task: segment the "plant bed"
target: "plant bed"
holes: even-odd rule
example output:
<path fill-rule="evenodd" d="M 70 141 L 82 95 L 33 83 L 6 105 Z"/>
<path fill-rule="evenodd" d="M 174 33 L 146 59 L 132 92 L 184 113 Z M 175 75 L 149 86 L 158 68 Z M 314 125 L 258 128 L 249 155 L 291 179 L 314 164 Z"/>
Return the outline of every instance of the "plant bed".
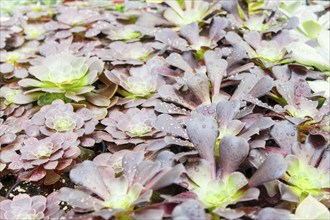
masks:
<path fill-rule="evenodd" d="M 227 1 L 177 0 L 117 1 L 100 0 L 80 1 L 42 0 L 6 1 L 0 0 L 0 117 L 0 219 L 153 219 L 256 219 L 260 220 L 279 219 L 329 219 L 330 195 L 330 104 L 329 93 L 330 57 L 329 4 L 325 1 L 263 1 L 247 0 Z"/>

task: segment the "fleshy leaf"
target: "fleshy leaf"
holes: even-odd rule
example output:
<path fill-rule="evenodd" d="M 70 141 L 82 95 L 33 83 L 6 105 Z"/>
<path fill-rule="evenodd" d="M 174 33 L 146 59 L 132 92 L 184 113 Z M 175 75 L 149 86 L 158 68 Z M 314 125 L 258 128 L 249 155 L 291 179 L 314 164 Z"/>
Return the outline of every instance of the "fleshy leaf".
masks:
<path fill-rule="evenodd" d="M 206 51 L 204 55 L 205 62 L 208 73 L 208 75 L 211 81 L 213 87 L 213 91 L 212 92 L 214 95 L 219 94 L 220 90 L 221 80 L 222 82 L 223 77 L 227 75 L 226 71 L 228 64 L 226 60 L 222 59 L 221 58 L 221 53 L 219 56 L 219 52 L 213 51 Z"/>
<path fill-rule="evenodd" d="M 199 203 L 195 200 L 187 200 L 181 204 L 175 207 L 175 208 L 172 213 L 172 216 L 174 220 L 187 220 L 191 219 L 206 220 L 206 217 L 205 212 L 203 207 L 201 207 Z"/>
<path fill-rule="evenodd" d="M 205 116 L 200 114 L 196 114 L 187 124 L 187 132 L 190 139 L 196 148 L 199 153 L 201 157 L 209 162 L 213 170 L 215 172 L 214 168 L 215 164 L 214 153 L 215 155 L 215 147 L 216 139 L 218 135 L 217 124 L 216 120 L 214 118 Z"/>
<path fill-rule="evenodd" d="M 271 135 L 279 146 L 289 154 L 291 153 L 291 145 L 292 147 L 294 143 L 297 142 L 298 138 L 297 127 L 296 129 L 295 125 L 287 121 L 279 121 L 281 122 L 276 122 L 271 131 Z"/>
<path fill-rule="evenodd" d="M 292 216 L 291 212 L 287 210 L 283 209 L 278 209 L 272 208 L 266 207 L 268 208 L 264 208 L 258 213 L 257 218 L 259 220 L 286 220 L 293 219 Z"/>
<path fill-rule="evenodd" d="M 211 174 L 212 176 L 211 169 L 209 162 L 203 159 L 202 159 L 195 162 L 193 162 L 187 163 L 186 168 L 187 173 L 190 178 L 200 187 L 207 187 L 207 185 L 212 179 Z"/>
<path fill-rule="evenodd" d="M 164 131 L 175 136 L 179 136 L 185 138 L 187 138 L 188 137 L 186 132 L 181 126 L 172 116 L 166 114 L 163 114 L 159 115 L 154 123 L 154 127 L 158 129 L 160 131 Z"/>
<path fill-rule="evenodd" d="M 254 174 L 250 179 L 248 184 L 252 187 L 257 186 L 262 184 L 279 178 L 286 172 L 287 168 L 287 164 L 285 160 L 282 155 L 275 153 L 269 155 Z"/>
<path fill-rule="evenodd" d="M 192 76 L 187 80 L 187 85 L 190 90 L 194 92 L 199 99 L 204 103 L 202 104 L 209 104 L 211 101 L 210 102 L 209 86 L 208 78 L 203 74 L 196 74 Z"/>
<path fill-rule="evenodd" d="M 292 52 L 292 57 L 299 63 L 309 66 L 313 66 L 317 68 L 322 71 L 329 71 L 330 69 L 330 65 L 328 61 L 325 57 L 321 56 L 316 50 L 316 49 L 306 44 L 299 42 L 294 42 L 287 46 L 287 50 Z"/>
<path fill-rule="evenodd" d="M 86 160 L 75 167 L 71 170 L 70 175 L 70 179 L 76 184 L 78 184 L 84 186 L 94 192 L 100 197 L 105 199 L 109 194 L 100 174 L 93 162 L 89 161 Z"/>
<path fill-rule="evenodd" d="M 180 54 L 175 53 L 171 53 L 166 59 L 167 62 L 171 65 L 179 68 L 185 71 L 192 73 L 193 71 L 193 70 L 190 66 L 183 58 Z"/>
<path fill-rule="evenodd" d="M 219 145 L 220 163 L 221 172 L 221 176 L 224 177 L 228 175 L 232 172 L 236 170 L 243 161 L 244 161 L 248 154 L 249 150 L 249 146 L 246 140 L 242 138 L 233 136 L 227 136 L 223 138 L 222 138 Z"/>
<path fill-rule="evenodd" d="M 217 104 L 216 109 L 217 114 L 219 123 L 220 123 L 220 128 L 227 127 L 229 123 L 235 116 L 239 111 L 240 106 L 240 102 L 235 100 L 236 101 L 222 101 Z"/>
<path fill-rule="evenodd" d="M 327 207 L 315 199 L 315 198 L 310 195 L 304 199 L 298 206 L 295 212 L 296 217 L 299 219 L 319 220 L 326 220 L 330 219 L 330 213 Z"/>

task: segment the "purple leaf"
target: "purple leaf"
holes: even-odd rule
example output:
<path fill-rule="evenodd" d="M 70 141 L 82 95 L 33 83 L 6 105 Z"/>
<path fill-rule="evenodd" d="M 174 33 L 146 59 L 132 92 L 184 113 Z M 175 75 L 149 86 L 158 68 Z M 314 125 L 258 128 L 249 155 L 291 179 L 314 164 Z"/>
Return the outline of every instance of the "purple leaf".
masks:
<path fill-rule="evenodd" d="M 236 89 L 230 100 L 242 99 L 241 98 L 241 97 L 249 93 L 255 85 L 257 83 L 258 79 L 256 75 L 252 74 L 246 74 Z"/>
<path fill-rule="evenodd" d="M 216 111 L 218 116 L 218 120 L 221 128 L 223 127 L 227 127 L 230 121 L 232 121 L 235 116 L 239 111 L 240 106 L 240 102 L 236 100 L 232 101 L 222 101 L 218 103 L 216 107 Z"/>
<path fill-rule="evenodd" d="M 187 72 L 193 73 L 194 71 L 190 66 L 183 58 L 180 54 L 175 53 L 171 53 L 166 59 L 166 60 L 169 64 L 173 66 L 181 69 Z"/>
<path fill-rule="evenodd" d="M 189 24 L 182 27 L 181 27 L 180 31 L 180 35 L 187 39 L 191 44 L 195 44 L 198 40 L 199 36 L 199 30 L 198 23 L 194 22 L 194 23 Z"/>
<path fill-rule="evenodd" d="M 123 173 L 125 174 L 128 179 L 129 182 L 132 183 L 134 178 L 134 175 L 137 169 L 137 165 L 143 161 L 144 157 L 144 153 L 142 152 L 129 152 L 123 156 L 122 162 L 122 166 L 124 169 Z"/>
<path fill-rule="evenodd" d="M 254 174 L 249 181 L 249 186 L 254 187 L 273 180 L 280 178 L 286 172 L 287 168 L 287 164 L 285 160 L 282 155 L 275 153 L 269 155 Z"/>
<path fill-rule="evenodd" d="M 226 18 L 222 17 L 215 17 L 213 20 L 213 22 L 210 28 L 209 35 L 210 39 L 211 39 L 216 42 L 217 42 L 222 39 L 225 35 L 226 32 L 223 30 L 227 27 L 228 23 L 228 20 Z"/>
<path fill-rule="evenodd" d="M 217 123 L 215 119 L 211 117 L 204 116 L 200 114 L 196 114 L 187 124 L 187 132 L 190 139 L 199 153 L 201 157 L 209 162 L 211 166 L 213 171 L 213 175 L 215 175 L 215 160 L 214 156 L 215 152 L 215 146 L 216 140 L 218 136 L 218 127 Z"/>
<path fill-rule="evenodd" d="M 289 154 L 291 154 L 291 148 L 295 142 L 296 143 L 298 140 L 298 134 L 296 126 L 291 123 L 287 121 L 279 121 L 281 122 L 276 122 L 271 131 L 271 135 L 279 146 Z"/>
<path fill-rule="evenodd" d="M 219 94 L 220 90 L 221 80 L 222 82 L 223 77 L 227 75 L 226 71 L 228 64 L 226 60 L 222 59 L 221 58 L 221 53 L 219 56 L 219 52 L 215 51 L 206 51 L 204 55 L 205 63 L 207 68 L 208 74 L 209 77 L 213 87 L 213 95 Z"/>
<path fill-rule="evenodd" d="M 98 170 L 96 166 L 92 161 L 88 161 L 86 160 L 75 167 L 71 170 L 70 175 L 70 179 L 76 184 L 81 185 L 87 188 L 102 198 L 105 199 L 109 196 L 109 193 L 103 181 L 103 179 Z"/>
<path fill-rule="evenodd" d="M 187 99 L 182 96 L 175 88 L 170 85 L 162 85 L 158 90 L 158 94 L 161 95 L 159 96 L 167 101 L 169 101 L 175 103 L 192 110 L 196 108 L 198 105 L 198 103 L 196 103 L 188 98 Z"/>
<path fill-rule="evenodd" d="M 207 77 L 203 74 L 196 74 L 192 76 L 187 80 L 187 85 L 190 90 L 204 103 L 202 104 L 207 104 L 211 103 L 210 99 L 209 86 L 209 82 Z"/>
<path fill-rule="evenodd" d="M 154 123 L 154 127 L 160 131 L 162 131 L 166 132 L 175 136 L 179 136 L 184 138 L 187 139 L 188 137 L 186 132 L 181 126 L 172 116 L 166 114 L 163 114 L 159 115 Z"/>
<path fill-rule="evenodd" d="M 219 146 L 220 162 L 221 174 L 222 178 L 228 175 L 234 171 L 236 171 L 239 166 L 246 158 L 249 152 L 249 145 L 245 139 L 239 137 L 231 136 L 225 136 L 225 137 L 221 139 Z"/>
<path fill-rule="evenodd" d="M 263 96 L 271 90 L 273 86 L 273 79 L 268 76 L 266 76 L 260 79 L 249 93 L 251 95 L 254 97 L 258 97 L 256 98 Z"/>
<path fill-rule="evenodd" d="M 187 200 L 181 204 L 175 207 L 175 208 L 172 213 L 172 218 L 175 220 L 180 220 L 187 219 L 185 220 L 191 219 L 206 220 L 206 214 L 204 208 L 195 200 Z"/>
<path fill-rule="evenodd" d="M 153 178 L 151 182 L 150 181 L 146 187 L 146 189 L 150 189 L 157 190 L 172 184 L 175 183 L 180 176 L 184 171 L 185 170 L 183 165 L 181 164 L 179 164 L 172 168 L 166 168 L 160 172 L 157 176 Z"/>
<path fill-rule="evenodd" d="M 186 109 L 182 108 L 179 107 L 173 104 L 164 102 L 157 102 L 154 108 L 155 110 L 156 111 L 160 113 L 172 114 L 185 115 L 189 115 L 189 113 Z"/>

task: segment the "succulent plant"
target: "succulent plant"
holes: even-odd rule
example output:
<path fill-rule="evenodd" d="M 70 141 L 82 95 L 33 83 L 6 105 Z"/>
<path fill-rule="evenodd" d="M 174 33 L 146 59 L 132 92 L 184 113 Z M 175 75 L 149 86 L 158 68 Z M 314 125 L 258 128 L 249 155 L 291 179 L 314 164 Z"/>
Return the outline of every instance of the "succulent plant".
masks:
<path fill-rule="evenodd" d="M 33 137 L 29 138 L 25 140 L 23 145 L 20 149 L 20 154 L 15 157 L 12 162 L 9 166 L 10 169 L 17 170 L 23 169 L 25 171 L 20 173 L 19 178 L 23 180 L 38 181 L 45 178 L 45 184 L 52 184 L 58 181 L 61 172 L 70 165 L 71 165 L 74 159 L 78 157 L 80 153 L 80 149 L 78 147 L 79 142 L 77 139 L 77 135 L 73 133 L 67 133 L 63 134 L 57 133 L 49 137 L 39 140 Z"/>
<path fill-rule="evenodd" d="M 159 68 L 165 65 L 165 61 L 159 57 L 155 57 L 148 60 L 145 65 L 138 67 L 131 67 L 128 72 L 125 68 L 115 68 L 110 72 L 106 71 L 105 74 L 108 79 L 113 82 L 121 86 L 125 90 L 119 90 L 118 92 L 127 98 L 147 98 L 156 93 L 158 88 L 164 83 L 160 76 L 157 72 L 157 68 Z"/>
<path fill-rule="evenodd" d="M 83 138 L 93 133 L 98 120 L 94 118 L 92 112 L 86 108 L 80 108 L 76 112 L 71 104 L 66 104 L 61 100 L 54 100 L 51 105 L 43 106 L 31 119 L 25 129 L 27 134 L 31 136 L 38 136 L 40 133 L 46 136 L 50 136 L 53 134 L 60 133 L 65 134 L 70 132 L 74 133 L 79 137 Z"/>
<path fill-rule="evenodd" d="M 70 177 L 75 183 L 83 186 L 86 190 L 84 191 L 76 189 L 62 188 L 59 193 L 59 198 L 76 208 L 87 211 L 91 211 L 94 210 L 94 215 L 106 218 L 113 216 L 120 216 L 121 213 L 130 213 L 137 204 L 149 201 L 152 191 L 148 188 L 144 188 L 145 183 L 151 179 L 143 179 L 144 177 L 139 172 L 143 172 L 144 175 L 147 170 L 146 169 L 147 162 L 143 167 L 142 164 L 138 166 L 143 158 L 143 154 L 137 153 L 124 156 L 122 164 L 124 168 L 124 174 L 118 177 L 115 177 L 115 173 L 111 170 L 103 166 L 99 166 L 90 161 L 85 161 L 71 170 Z M 151 174 L 150 178 L 154 177 L 153 184 L 153 188 L 165 186 L 163 181 L 170 176 L 171 172 L 167 172 L 167 177 L 165 172 L 160 172 L 157 179 L 154 174 L 157 174 L 158 170 L 153 170 Z M 99 198 L 92 196 L 91 193 L 96 194 Z M 90 177 L 96 177 L 92 179 L 99 181 L 91 181 Z M 176 178 L 178 177 L 172 174 L 172 178 Z M 180 172 L 177 168 L 176 173 L 180 174 Z M 165 182 L 165 184 L 172 183 L 170 181 Z M 128 161 L 128 159 L 132 159 L 136 161 Z"/>
<path fill-rule="evenodd" d="M 60 217 L 63 213 L 63 211 L 60 211 L 60 208 L 58 200 L 56 200 L 56 193 L 52 193 L 46 197 L 39 195 L 30 197 L 28 194 L 20 194 L 16 196 L 11 200 L 5 200 L 1 201 L 0 206 L 1 213 L 0 215 L 1 219 L 9 220 L 12 219 L 35 219 L 37 220 L 46 219 L 46 220 Z"/>
<path fill-rule="evenodd" d="M 326 200 L 330 198 L 330 194 L 325 190 L 330 187 L 328 179 L 329 179 L 329 166 L 327 163 L 330 151 L 326 149 L 327 143 L 325 139 L 320 135 L 309 135 L 304 144 L 296 144 L 292 146 L 292 152 L 294 153 L 289 155 L 285 158 L 288 164 L 287 175 L 283 177 L 285 184 L 280 184 L 280 189 L 283 199 L 295 202 L 298 202 L 304 199 L 309 195 L 310 195 L 319 200 Z"/>
<path fill-rule="evenodd" d="M 101 123 L 106 126 L 105 131 L 108 133 L 99 133 L 100 137 L 104 140 L 115 143 L 118 145 L 131 143 L 132 144 L 137 144 L 145 142 L 148 138 L 153 137 L 159 137 L 159 131 L 154 127 L 154 123 L 156 119 L 156 114 L 152 109 L 142 108 L 144 109 L 133 108 L 129 108 L 126 112 L 122 112 L 118 109 L 112 110 L 108 117 L 102 120 Z"/>
<path fill-rule="evenodd" d="M 50 94 L 64 94 L 63 99 L 66 98 L 75 102 L 78 102 L 87 99 L 87 100 L 100 98 L 102 99 L 101 106 L 107 106 L 111 101 L 103 99 L 105 98 L 92 91 L 96 88 L 92 85 L 98 78 L 99 74 L 103 71 L 103 62 L 95 57 L 88 58 L 86 57 L 78 57 L 68 52 L 62 52 L 62 53 L 51 55 L 41 59 L 39 65 L 36 65 L 29 68 L 29 73 L 37 79 L 29 78 L 23 79 L 19 81 L 19 85 L 25 89 L 25 96 L 31 97 L 35 94 L 52 96 Z"/>
<path fill-rule="evenodd" d="M 107 61 L 108 60 L 113 62 L 111 63 L 115 65 L 122 64 L 126 64 L 140 65 L 142 64 L 150 57 L 154 50 L 151 43 L 142 44 L 141 42 L 127 43 L 119 41 L 115 41 L 117 42 L 114 42 L 109 45 L 109 49 L 102 49 L 97 51 L 97 55 L 103 59 L 103 60 Z"/>
<path fill-rule="evenodd" d="M 169 1 L 165 0 L 164 2 L 168 5 L 169 5 L 170 8 L 166 9 L 164 13 L 164 17 L 175 25 L 180 26 L 186 25 L 195 22 L 200 22 L 209 14 L 218 8 L 216 0 L 215 3 L 201 2 L 193 0 L 177 1 Z"/>

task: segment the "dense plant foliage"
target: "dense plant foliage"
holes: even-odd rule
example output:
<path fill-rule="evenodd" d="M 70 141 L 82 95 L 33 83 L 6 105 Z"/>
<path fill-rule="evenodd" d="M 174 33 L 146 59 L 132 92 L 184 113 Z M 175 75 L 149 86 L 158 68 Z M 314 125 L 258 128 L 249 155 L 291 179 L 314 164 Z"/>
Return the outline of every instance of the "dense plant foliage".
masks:
<path fill-rule="evenodd" d="M 77 1 L 55 0 L 0 1 L 0 178 L 0 219 L 160 219 L 315 219 L 330 219 L 330 83 L 330 15 L 328 2 L 252 0 L 169 0 L 123 1 L 93 0 Z"/>

